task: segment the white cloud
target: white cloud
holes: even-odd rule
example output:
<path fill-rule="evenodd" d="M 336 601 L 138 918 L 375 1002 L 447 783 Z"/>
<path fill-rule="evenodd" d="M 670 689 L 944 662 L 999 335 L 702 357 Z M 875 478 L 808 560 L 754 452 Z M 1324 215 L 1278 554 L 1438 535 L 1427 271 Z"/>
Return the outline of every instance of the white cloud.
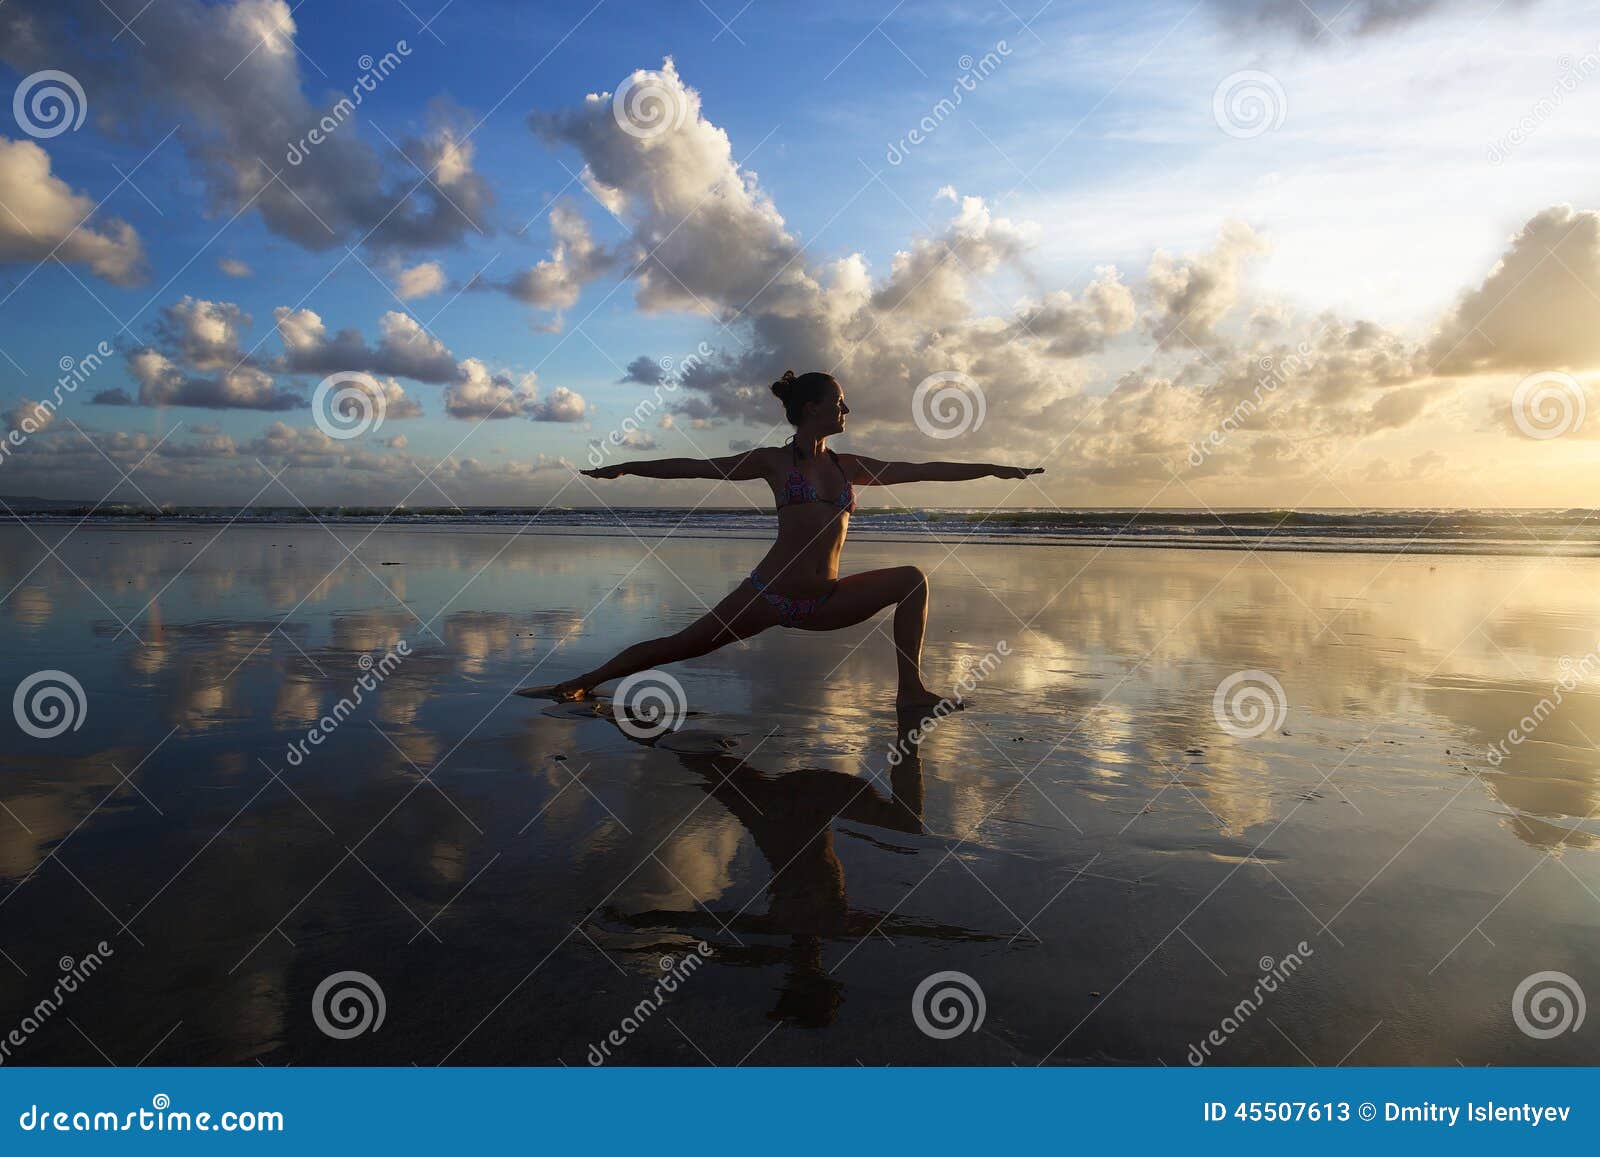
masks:
<path fill-rule="evenodd" d="M 0 138 L 0 257 L 1 262 L 36 262 L 52 259 L 86 266 L 98 276 L 121 287 L 136 284 L 144 278 L 145 253 L 134 228 L 112 217 L 97 225 L 90 223 L 97 207 L 93 199 L 76 191 L 51 173 L 50 156 L 37 143 Z"/>
<path fill-rule="evenodd" d="M 425 262 L 401 270 L 396 277 L 395 290 L 397 296 L 404 300 L 412 300 L 432 295 L 443 289 L 446 283 L 446 277 L 440 264 L 436 262 Z"/>
<path fill-rule="evenodd" d="M 449 244 L 487 229 L 491 196 L 486 182 L 473 169 L 473 146 L 442 111 L 429 131 L 396 144 L 433 178 L 423 183 L 410 162 L 368 142 L 354 111 L 335 112 L 343 93 L 315 103 L 305 95 L 294 12 L 287 0 L 160 0 L 137 13 L 137 36 L 124 33 L 121 18 L 99 0 L 14 0 L 0 11 L 0 59 L 21 74 L 48 68 L 70 71 L 92 95 L 97 120 L 120 130 L 138 131 L 150 116 L 182 120 L 181 142 L 224 215 L 250 206 L 273 232 L 315 250 L 363 239 L 374 245 L 407 247 Z M 307 142 L 308 134 L 325 119 L 334 125 L 321 142 Z M 298 163 L 291 163 L 291 145 L 300 142 Z M 312 81 L 320 91 L 328 84 L 319 73 Z M 412 66 L 397 56 L 396 72 Z"/>

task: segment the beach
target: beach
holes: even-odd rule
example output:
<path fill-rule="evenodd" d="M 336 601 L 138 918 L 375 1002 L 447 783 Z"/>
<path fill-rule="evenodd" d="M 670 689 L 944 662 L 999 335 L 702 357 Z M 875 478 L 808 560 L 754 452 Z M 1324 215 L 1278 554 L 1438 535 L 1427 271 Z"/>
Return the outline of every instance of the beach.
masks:
<path fill-rule="evenodd" d="M 637 739 L 611 722 L 510 694 L 587 669 L 630 641 L 681 629 L 735 586 L 766 549 L 760 536 L 676 536 L 659 527 L 518 534 L 504 525 L 62 522 L 0 525 L 1 663 L 7 694 L 44 669 L 68 674 L 83 688 L 73 727 L 42 738 L 9 723 L 0 796 L 0 1034 L 33 1018 L 6 1064 L 629 1064 L 1563 1065 L 1595 1061 L 1592 1034 L 1524 1032 L 1512 998 L 1537 973 L 1583 975 L 1600 949 L 1594 602 L 1600 559 L 1483 552 L 1197 549 L 983 539 L 852 541 L 844 570 L 916 563 L 932 576 L 925 676 L 936 690 L 970 686 L 968 709 L 919 723 L 920 742 L 903 744 L 886 616 L 836 635 L 780 630 L 675 667 L 700 744 Z M 320 984 L 354 970 L 382 987 L 382 1026 L 346 1039 L 323 1030 L 312 1010 Z M 944 1037 L 912 1012 L 920 983 L 956 971 L 981 992 L 982 1023 Z M 38 1017 L 39 999 L 91 951 L 99 966 Z"/>

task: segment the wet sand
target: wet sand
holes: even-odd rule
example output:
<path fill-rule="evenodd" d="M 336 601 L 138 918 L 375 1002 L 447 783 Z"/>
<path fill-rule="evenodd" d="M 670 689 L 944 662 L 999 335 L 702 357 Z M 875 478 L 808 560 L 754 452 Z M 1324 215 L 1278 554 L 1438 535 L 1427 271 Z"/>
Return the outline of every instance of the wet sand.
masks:
<path fill-rule="evenodd" d="M 934 576 L 925 672 L 942 690 L 1006 642 L 965 712 L 937 722 L 898 762 L 888 618 L 831 636 L 781 630 L 675 668 L 699 729 L 742 736 L 730 757 L 670 752 L 598 718 L 555 718 L 512 688 L 568 677 L 632 640 L 685 626 L 760 558 L 763 542 L 298 526 L 180 527 L 0 527 L 0 688 L 48 667 L 70 673 L 86 692 L 82 727 L 40 740 L 7 719 L 0 797 L 0 1036 L 29 1015 L 71 959 L 109 945 L 104 965 L 6 1057 L 6 1064 L 590 1064 L 592 1050 L 704 942 L 706 956 L 608 1057 L 619 1064 L 1191 1064 L 1196 1043 L 1215 1064 L 1565 1064 L 1597 1061 L 1592 1032 L 1529 1037 L 1513 1019 L 1512 992 L 1530 974 L 1560 970 L 1600 994 L 1599 698 L 1580 680 L 1498 760 L 1487 753 L 1595 649 L 1600 560 L 1133 550 L 1054 546 L 852 543 L 846 570 L 917 562 Z M 318 983 L 344 969 L 370 974 L 386 998 L 382 1027 L 347 1040 L 325 1035 L 311 1013 Z M 981 1028 L 936 1040 L 911 1015 L 918 982 L 945 969 L 968 974 L 985 996 Z M 1282 724 L 1244 738 L 1218 725 L 1216 687 L 1238 671 L 1270 672 L 1288 701 Z M 402 641 L 409 652 L 297 763 L 290 747 Z M 1239 1007 L 1293 953 L 1296 967 L 1252 1008 Z"/>

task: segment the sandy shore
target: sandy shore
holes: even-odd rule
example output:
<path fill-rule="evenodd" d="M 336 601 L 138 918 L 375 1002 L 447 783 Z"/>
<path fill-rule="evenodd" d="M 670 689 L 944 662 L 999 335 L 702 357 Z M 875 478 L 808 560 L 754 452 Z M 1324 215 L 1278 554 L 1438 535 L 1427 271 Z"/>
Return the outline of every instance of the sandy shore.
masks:
<path fill-rule="evenodd" d="M 581 670 L 630 640 L 679 628 L 730 589 L 762 551 L 759 541 L 553 537 L 313 526 L 0 528 L 7 694 L 41 669 L 67 672 L 82 686 L 81 727 L 38 739 L 8 719 L 0 796 L 0 1034 L 31 1015 L 62 969 L 107 942 L 105 964 L 16 1046 L 6 1063 L 585 1063 L 615 1029 L 607 1063 L 1193 1063 L 1374 1064 L 1568 1064 L 1598 1059 L 1586 1033 L 1539 1038 L 1519 1030 L 1512 995 L 1529 975 L 1558 970 L 1600 992 L 1598 709 L 1593 560 L 890 544 L 851 544 L 847 570 L 916 561 L 934 576 L 926 672 L 937 688 L 971 680 L 973 706 L 899 749 L 887 620 L 828 636 L 780 631 L 672 669 L 696 715 L 685 725 L 739 739 L 731 758 L 670 751 L 597 718 L 557 718 L 509 691 Z M 344 1041 L 319 1031 L 311 1004 L 319 983 L 345 969 L 371 975 L 386 1000 L 382 1028 Z M 912 995 L 932 973 L 964 972 L 984 994 L 982 1027 L 943 1040 L 919 1030 Z M 639 1014 L 666 974 L 675 989 Z"/>

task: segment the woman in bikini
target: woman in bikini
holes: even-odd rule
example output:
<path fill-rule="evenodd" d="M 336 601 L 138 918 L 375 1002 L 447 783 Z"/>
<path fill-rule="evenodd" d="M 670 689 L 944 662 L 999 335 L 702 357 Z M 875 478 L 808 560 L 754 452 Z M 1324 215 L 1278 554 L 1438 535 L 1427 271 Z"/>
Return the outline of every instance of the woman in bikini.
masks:
<path fill-rule="evenodd" d="M 962 481 L 991 477 L 1020 480 L 1043 469 L 957 462 L 888 462 L 860 455 L 837 454 L 826 446 L 827 438 L 843 432 L 849 410 L 838 382 L 828 373 L 814 372 L 797 376 L 790 371 L 772 386 L 796 432 L 789 445 L 711 459 L 676 458 L 619 463 L 581 472 L 596 479 L 612 479 L 627 475 L 659 479 L 765 480 L 774 492 L 778 517 L 778 539 L 745 581 L 707 614 L 675 634 L 634 644 L 593 670 L 549 689 L 558 698 L 582 698 L 603 682 L 704 654 L 777 626 L 826 632 L 855 625 L 894 604 L 893 636 L 898 660 L 898 706 L 927 707 L 941 700 L 924 682 L 919 668 L 928 604 L 928 577 L 916 565 L 885 568 L 839 578 L 838 565 L 851 514 L 856 510 L 855 486 L 931 481 Z"/>

